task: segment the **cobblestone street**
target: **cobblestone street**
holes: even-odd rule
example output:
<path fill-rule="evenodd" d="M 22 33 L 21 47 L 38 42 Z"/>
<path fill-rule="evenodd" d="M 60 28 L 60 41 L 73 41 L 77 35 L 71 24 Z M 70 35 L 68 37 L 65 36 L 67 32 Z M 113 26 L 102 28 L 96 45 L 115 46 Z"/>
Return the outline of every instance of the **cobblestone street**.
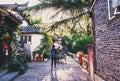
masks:
<path fill-rule="evenodd" d="M 69 57 L 67 57 L 66 63 L 65 60 L 61 60 L 58 64 L 57 62 L 57 68 L 54 68 L 52 72 L 51 70 L 51 66 L 50 65 L 51 61 L 49 60 L 45 62 L 32 62 L 28 63 L 29 67 L 28 71 L 24 74 L 17 77 L 14 81 L 87 81 L 87 76 L 88 78 L 87 72 L 85 72 L 85 70 L 80 67 L 80 65 L 71 58 Z"/>

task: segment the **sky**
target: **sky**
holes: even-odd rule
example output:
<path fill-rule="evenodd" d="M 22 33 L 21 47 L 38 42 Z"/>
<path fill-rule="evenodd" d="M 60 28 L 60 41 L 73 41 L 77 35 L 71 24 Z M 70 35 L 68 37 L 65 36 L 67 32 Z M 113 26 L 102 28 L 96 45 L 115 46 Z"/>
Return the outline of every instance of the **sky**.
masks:
<path fill-rule="evenodd" d="M 0 0 L 0 4 L 15 4 L 16 3 L 20 4 L 25 3 L 29 1 L 28 7 L 33 6 L 39 3 L 39 0 Z"/>

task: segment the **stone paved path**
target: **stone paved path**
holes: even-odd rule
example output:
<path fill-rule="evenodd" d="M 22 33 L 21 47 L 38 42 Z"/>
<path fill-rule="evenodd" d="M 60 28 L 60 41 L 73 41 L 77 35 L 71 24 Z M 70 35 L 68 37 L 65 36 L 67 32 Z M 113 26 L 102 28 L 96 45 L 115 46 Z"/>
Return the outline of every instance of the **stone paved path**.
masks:
<path fill-rule="evenodd" d="M 49 60 L 45 62 L 31 62 L 27 65 L 29 65 L 29 69 L 25 74 L 21 75 L 14 80 L 15 81 L 87 81 L 88 74 L 87 76 L 87 74 L 84 70 L 84 69 L 81 68 L 80 65 L 71 58 L 69 57 L 67 57 L 67 61 L 66 62 L 63 60 L 60 61 L 62 62 L 57 63 L 57 68 L 54 68 L 52 72 L 51 70 L 50 63 L 51 61 Z"/>

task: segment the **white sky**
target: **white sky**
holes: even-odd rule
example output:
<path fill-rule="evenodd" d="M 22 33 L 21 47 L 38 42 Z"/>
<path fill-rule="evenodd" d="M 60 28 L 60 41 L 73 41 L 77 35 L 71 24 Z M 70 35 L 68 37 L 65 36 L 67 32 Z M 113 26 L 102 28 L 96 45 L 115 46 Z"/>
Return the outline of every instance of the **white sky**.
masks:
<path fill-rule="evenodd" d="M 0 0 L 0 4 L 15 4 L 15 2 L 20 4 L 25 3 L 29 1 L 28 7 L 29 6 L 33 6 L 39 3 L 39 0 Z"/>

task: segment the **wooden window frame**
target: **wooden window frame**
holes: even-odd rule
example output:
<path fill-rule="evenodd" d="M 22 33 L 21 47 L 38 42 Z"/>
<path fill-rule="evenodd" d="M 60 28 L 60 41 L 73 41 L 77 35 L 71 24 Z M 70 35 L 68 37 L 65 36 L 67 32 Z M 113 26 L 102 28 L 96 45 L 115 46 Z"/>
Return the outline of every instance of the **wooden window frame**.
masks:
<path fill-rule="evenodd" d="M 120 4 L 118 6 L 117 5 L 115 6 L 113 5 L 113 2 L 112 2 L 112 6 L 114 8 L 114 13 L 113 14 L 114 14 L 114 16 L 111 16 L 111 12 L 110 12 L 110 0 L 107 0 L 108 1 L 108 16 L 109 16 L 109 20 L 113 19 L 115 17 L 115 15 L 120 14 L 120 11 L 119 12 L 117 12 L 118 11 L 118 7 L 120 7 L 120 6 L 119 6 Z M 115 1 L 115 0 L 112 0 L 112 1 Z M 118 0 L 116 0 L 117 2 Z M 120 3 L 120 2 L 119 2 Z"/>

